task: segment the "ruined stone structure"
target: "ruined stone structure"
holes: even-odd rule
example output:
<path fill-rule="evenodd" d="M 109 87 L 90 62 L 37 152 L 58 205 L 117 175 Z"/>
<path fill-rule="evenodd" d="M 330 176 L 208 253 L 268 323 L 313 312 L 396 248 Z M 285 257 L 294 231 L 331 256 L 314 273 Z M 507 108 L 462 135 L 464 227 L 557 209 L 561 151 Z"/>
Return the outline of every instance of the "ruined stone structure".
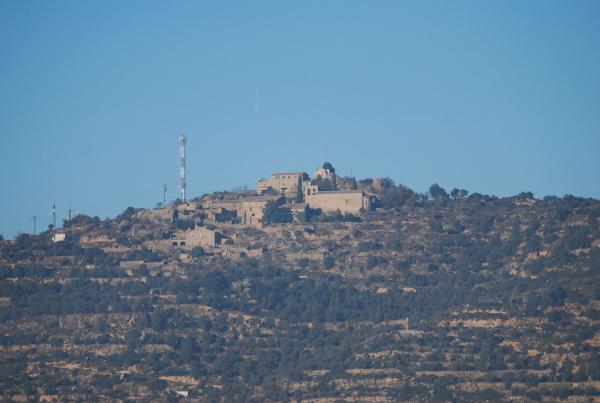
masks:
<path fill-rule="evenodd" d="M 137 219 L 147 221 L 153 221 L 157 222 L 162 221 L 173 221 L 173 211 L 176 207 L 167 207 L 165 208 L 146 210 L 142 210 L 136 213 L 135 216 Z"/>
<path fill-rule="evenodd" d="M 186 202 L 175 205 L 177 210 L 179 214 L 192 214 L 199 211 L 202 208 L 197 203 L 191 202 Z"/>
<path fill-rule="evenodd" d="M 82 236 L 80 240 L 81 245 L 90 245 L 109 244 L 117 242 L 114 238 L 110 238 L 106 235 L 103 234 L 99 235 L 91 235 L 87 234 L 83 236 Z"/>

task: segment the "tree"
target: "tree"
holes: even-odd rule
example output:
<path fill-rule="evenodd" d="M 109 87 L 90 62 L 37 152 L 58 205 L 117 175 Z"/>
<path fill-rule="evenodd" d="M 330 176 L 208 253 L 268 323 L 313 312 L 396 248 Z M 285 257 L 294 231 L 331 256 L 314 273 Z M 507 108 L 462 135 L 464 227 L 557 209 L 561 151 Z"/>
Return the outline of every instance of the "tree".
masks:
<path fill-rule="evenodd" d="M 446 190 L 441 187 L 436 183 L 432 185 L 431 185 L 429 189 L 429 195 L 435 200 L 447 200 L 449 197 L 448 192 L 447 194 Z"/>
<path fill-rule="evenodd" d="M 453 188 L 450 194 L 450 196 L 454 199 L 462 199 L 466 198 L 469 192 L 467 190 L 463 189 Z"/>
<path fill-rule="evenodd" d="M 119 221 L 128 220 L 132 218 L 136 212 L 136 209 L 130 206 L 126 209 L 120 214 L 116 217 L 116 220 Z M 73 221 L 75 222 L 75 218 Z"/>
<path fill-rule="evenodd" d="M 393 179 L 389 177 L 383 177 L 376 179 L 376 181 L 382 191 L 386 191 L 391 189 L 394 188 L 395 184 Z"/>
<path fill-rule="evenodd" d="M 383 192 L 378 195 L 378 200 L 381 206 L 388 209 L 399 207 L 409 202 L 414 202 L 417 198 L 416 194 L 412 190 L 405 186 L 400 184 L 396 187 L 387 188 Z"/>
<path fill-rule="evenodd" d="M 297 203 L 301 203 L 304 201 L 302 185 L 302 180 L 303 179 L 299 178 L 298 179 L 295 202 Z"/>
<path fill-rule="evenodd" d="M 517 200 L 521 200 L 534 199 L 534 195 L 533 193 L 528 191 L 529 192 L 522 192 L 515 196 L 515 197 Z"/>
<path fill-rule="evenodd" d="M 267 224 L 282 223 L 291 223 L 293 220 L 293 215 L 291 209 L 281 207 L 285 202 L 285 198 L 282 198 L 269 202 L 268 202 L 264 209 L 263 218 L 263 223 Z"/>
<path fill-rule="evenodd" d="M 326 269 L 330 269 L 334 267 L 335 267 L 336 262 L 335 261 L 331 256 L 326 256 L 324 260 L 324 265 Z"/>

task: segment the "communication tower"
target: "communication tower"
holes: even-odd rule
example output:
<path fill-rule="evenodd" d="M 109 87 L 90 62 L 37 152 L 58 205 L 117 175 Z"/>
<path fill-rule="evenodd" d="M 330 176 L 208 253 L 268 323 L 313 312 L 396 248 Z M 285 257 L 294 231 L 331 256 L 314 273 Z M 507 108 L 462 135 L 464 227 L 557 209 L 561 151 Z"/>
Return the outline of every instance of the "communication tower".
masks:
<path fill-rule="evenodd" d="M 53 202 L 51 214 L 52 214 L 52 221 L 53 229 L 56 229 L 56 209 L 55 202 Z"/>
<path fill-rule="evenodd" d="M 180 154 L 179 158 L 180 162 L 180 180 L 179 189 L 181 193 L 181 198 L 184 203 L 186 200 L 186 186 L 185 165 L 186 167 L 185 158 L 185 153 L 186 137 L 184 133 L 179 136 L 179 150 Z"/>

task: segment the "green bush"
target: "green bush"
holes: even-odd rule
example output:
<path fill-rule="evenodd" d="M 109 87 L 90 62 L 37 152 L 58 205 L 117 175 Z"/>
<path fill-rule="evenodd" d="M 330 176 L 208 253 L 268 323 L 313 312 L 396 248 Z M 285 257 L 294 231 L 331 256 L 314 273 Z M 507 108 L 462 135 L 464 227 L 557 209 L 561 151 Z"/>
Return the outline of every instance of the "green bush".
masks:
<path fill-rule="evenodd" d="M 205 255 L 205 253 L 204 249 L 200 246 L 195 246 L 191 251 L 191 253 L 192 257 L 197 258 Z"/>

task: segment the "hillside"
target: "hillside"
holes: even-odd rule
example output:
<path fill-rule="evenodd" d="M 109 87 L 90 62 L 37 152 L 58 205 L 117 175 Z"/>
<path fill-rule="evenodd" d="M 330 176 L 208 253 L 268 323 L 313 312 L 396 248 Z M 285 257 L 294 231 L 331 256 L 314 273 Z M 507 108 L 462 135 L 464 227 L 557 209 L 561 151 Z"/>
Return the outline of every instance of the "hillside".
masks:
<path fill-rule="evenodd" d="M 204 222 L 207 231 L 219 230 L 224 242 L 217 248 L 184 248 L 172 245 L 173 235 L 210 215 L 200 199 L 190 205 L 155 211 L 128 209 L 114 220 L 77 216 L 59 243 L 53 230 L 0 243 L 0 386 L 5 400 L 30 399 L 56 401 L 183 399 L 206 401 L 368 401 L 429 400 L 442 401 L 600 399 L 600 201 L 569 196 L 536 200 L 529 193 L 505 199 L 481 195 L 437 195 L 429 201 L 393 184 L 376 191 L 378 207 L 359 215 L 261 226 Z M 223 194 L 209 196 L 223 201 Z"/>

